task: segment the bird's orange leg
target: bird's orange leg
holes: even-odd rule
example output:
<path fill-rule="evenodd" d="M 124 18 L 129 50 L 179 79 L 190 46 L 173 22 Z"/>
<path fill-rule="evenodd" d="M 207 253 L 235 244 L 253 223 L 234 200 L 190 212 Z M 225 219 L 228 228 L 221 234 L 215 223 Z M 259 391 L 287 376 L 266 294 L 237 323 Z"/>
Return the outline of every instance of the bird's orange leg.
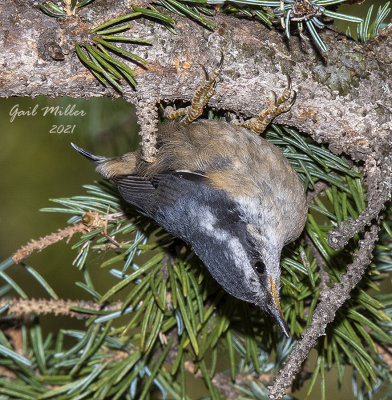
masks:
<path fill-rule="evenodd" d="M 205 70 L 206 78 L 203 84 L 198 87 L 194 95 L 191 106 L 190 106 L 176 110 L 170 106 L 165 108 L 164 115 L 169 119 L 174 119 L 183 116 L 185 116 L 181 122 L 187 124 L 188 124 L 196 120 L 203 112 L 204 108 L 213 94 L 215 89 L 217 79 L 219 75 L 223 61 L 223 57 L 222 57 L 219 64 L 217 69 L 209 76 Z"/>
<path fill-rule="evenodd" d="M 291 80 L 288 76 L 288 85 L 284 90 L 281 96 L 277 97 L 276 93 L 274 91 L 272 92 L 274 97 L 268 109 L 262 111 L 257 118 L 253 118 L 249 120 L 239 124 L 239 126 L 242 126 L 259 134 L 261 134 L 275 117 L 289 110 L 295 101 L 296 93 L 291 87 Z"/>

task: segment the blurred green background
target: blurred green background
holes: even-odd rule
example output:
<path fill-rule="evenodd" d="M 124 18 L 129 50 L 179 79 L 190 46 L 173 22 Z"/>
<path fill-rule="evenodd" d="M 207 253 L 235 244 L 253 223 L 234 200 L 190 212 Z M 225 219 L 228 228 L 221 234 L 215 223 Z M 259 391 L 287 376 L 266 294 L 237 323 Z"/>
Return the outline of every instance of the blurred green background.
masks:
<path fill-rule="evenodd" d="M 70 145 L 71 141 L 94 152 L 109 155 L 113 155 L 136 148 L 139 140 L 134 109 L 125 100 L 98 99 L 84 100 L 69 98 L 50 99 L 39 97 L 33 99 L 29 98 L 0 99 L 0 125 L 2 129 L 0 140 L 0 157 L 1 181 L 0 202 L 2 206 L 0 213 L 0 260 L 7 258 L 28 241 L 54 232 L 67 225 L 67 215 L 58 213 L 41 213 L 38 209 L 54 205 L 48 199 L 85 193 L 82 184 L 92 183 L 100 177 L 94 173 L 94 166 L 78 154 Z M 63 241 L 27 258 L 25 262 L 38 270 L 49 282 L 61 298 L 82 299 L 86 298 L 85 292 L 74 285 L 74 282 L 81 279 L 81 273 L 71 265 L 78 253 Z M 7 273 L 19 283 L 30 297 L 46 297 L 46 293 L 24 268 L 18 265 L 8 269 Z M 115 278 L 91 264 L 94 275 L 101 274 L 103 279 L 97 279 L 97 286 L 114 283 Z M 60 116 L 56 110 L 65 111 L 67 106 L 74 107 L 74 111 L 84 111 L 85 116 Z M 49 316 L 46 322 L 50 330 L 52 324 L 59 325 L 55 318 Z M 70 327 L 76 327 L 83 322 L 69 319 Z M 44 116 L 45 107 L 55 107 L 53 112 Z M 95 266 L 99 265 L 101 256 L 97 256 Z M 11 123 L 16 108 L 19 113 Z M 68 126 L 74 133 L 64 133 Z M 35 109 L 35 115 L 26 115 Z"/>

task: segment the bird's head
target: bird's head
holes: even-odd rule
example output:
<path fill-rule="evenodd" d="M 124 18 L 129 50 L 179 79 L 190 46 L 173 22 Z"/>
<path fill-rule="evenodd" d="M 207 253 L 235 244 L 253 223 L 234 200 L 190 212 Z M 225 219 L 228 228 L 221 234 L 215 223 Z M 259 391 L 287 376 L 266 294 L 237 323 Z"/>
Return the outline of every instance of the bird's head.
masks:
<path fill-rule="evenodd" d="M 222 224 L 222 219 L 216 219 L 212 214 L 203 213 L 203 226 L 202 234 L 192 241 L 195 252 L 204 263 L 214 278 L 228 293 L 237 298 L 257 305 L 264 311 L 272 316 L 285 335 L 289 337 L 289 332 L 283 316 L 279 300 L 280 276 L 280 255 L 284 243 L 281 237 L 273 230 L 266 230 L 257 225 L 247 224 L 242 221 L 235 223 Z"/>
<path fill-rule="evenodd" d="M 280 258 L 283 245 L 281 238 L 276 232 L 276 230 L 262 229 L 257 226 L 249 224 L 246 228 L 246 234 L 247 242 L 246 251 L 248 255 L 248 263 L 245 268 L 249 271 L 251 276 L 252 298 L 251 302 L 257 305 L 272 317 L 286 336 L 290 336 L 279 301 L 280 281 L 281 270 L 280 265 Z"/>

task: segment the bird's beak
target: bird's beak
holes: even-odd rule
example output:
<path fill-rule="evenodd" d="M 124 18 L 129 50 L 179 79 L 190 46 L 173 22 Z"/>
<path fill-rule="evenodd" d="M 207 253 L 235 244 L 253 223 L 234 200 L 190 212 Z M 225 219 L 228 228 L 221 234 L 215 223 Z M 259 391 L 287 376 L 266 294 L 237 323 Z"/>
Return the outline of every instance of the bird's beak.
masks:
<path fill-rule="evenodd" d="M 102 156 L 98 156 L 87 151 L 83 149 L 71 142 L 71 146 L 78 152 L 90 161 L 91 161 L 95 164 L 98 165 L 108 160 L 107 158 Z"/>
<path fill-rule="evenodd" d="M 282 311 L 273 281 L 272 277 L 270 277 L 271 295 L 273 300 L 273 304 L 269 308 L 268 310 L 270 314 L 275 320 L 278 325 L 287 338 L 288 337 L 290 336 L 287 324 L 286 324 Z"/>

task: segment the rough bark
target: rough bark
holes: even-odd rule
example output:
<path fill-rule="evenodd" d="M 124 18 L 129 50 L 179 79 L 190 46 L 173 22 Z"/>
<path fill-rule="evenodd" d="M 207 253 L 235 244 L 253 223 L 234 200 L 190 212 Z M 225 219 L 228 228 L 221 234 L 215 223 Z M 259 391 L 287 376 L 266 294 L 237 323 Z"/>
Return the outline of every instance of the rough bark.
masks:
<path fill-rule="evenodd" d="M 201 66 L 212 68 L 218 61 L 222 51 L 225 56 L 220 82 L 210 103 L 213 107 L 233 111 L 246 116 L 253 116 L 266 106 L 272 89 L 278 90 L 286 84 L 285 74 L 289 74 L 298 93 L 296 102 L 291 111 L 278 117 L 276 122 L 293 126 L 311 135 L 317 142 L 327 142 L 333 152 L 349 154 L 354 160 L 364 160 L 371 156 L 389 153 L 391 140 L 392 80 L 392 37 L 386 32 L 365 46 L 358 44 L 332 31 L 324 31 L 321 36 L 329 48 L 328 54 L 323 57 L 294 36 L 289 43 L 279 31 L 266 29 L 260 22 L 221 16 L 213 18 L 216 28 L 210 31 L 196 23 L 176 16 L 178 34 L 174 35 L 158 23 L 142 18 L 132 22 L 132 36 L 153 38 L 154 46 L 122 45 L 149 60 L 148 67 L 134 66 L 139 73 L 137 90 L 128 87 L 123 96 L 133 103 L 143 105 L 163 100 L 170 101 L 180 98 L 190 100 L 197 85 L 203 77 Z M 0 0 L 1 23 L 0 40 L 0 96 L 35 96 L 39 95 L 83 97 L 102 96 L 119 96 L 113 90 L 103 88 L 78 59 L 72 43 L 90 40 L 89 29 L 113 17 L 131 11 L 131 3 L 143 4 L 143 1 L 100 1 L 79 11 L 76 17 L 56 19 L 43 14 L 33 2 Z M 59 53 L 64 55 L 64 60 L 56 60 Z"/>

